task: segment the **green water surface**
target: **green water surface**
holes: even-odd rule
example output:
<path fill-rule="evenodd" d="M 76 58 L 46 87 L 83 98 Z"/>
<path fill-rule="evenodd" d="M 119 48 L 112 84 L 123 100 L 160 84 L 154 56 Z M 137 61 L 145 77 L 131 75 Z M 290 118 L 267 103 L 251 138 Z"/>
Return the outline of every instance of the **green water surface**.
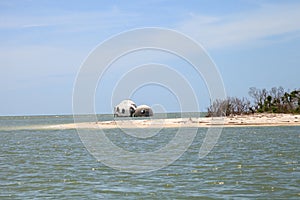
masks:
<path fill-rule="evenodd" d="M 198 133 L 193 143 L 183 156 L 171 165 L 160 170 L 142 174 L 134 174 L 117 171 L 104 165 L 89 154 L 81 142 L 76 130 L 14 130 L 10 127 L 40 124 L 72 123 L 72 118 L 68 116 L 47 117 L 28 118 L 0 117 L 0 199 L 300 199 L 300 168 L 299 164 L 300 156 L 300 127 L 266 127 L 224 128 L 222 134 L 213 150 L 203 159 L 198 159 L 198 152 L 206 132 L 206 128 L 198 129 Z M 164 145 L 175 135 L 176 129 L 162 129 L 157 137 L 145 139 L 132 139 L 118 129 L 113 129 L 106 132 L 107 136 L 117 145 L 126 149 L 147 152 Z"/>

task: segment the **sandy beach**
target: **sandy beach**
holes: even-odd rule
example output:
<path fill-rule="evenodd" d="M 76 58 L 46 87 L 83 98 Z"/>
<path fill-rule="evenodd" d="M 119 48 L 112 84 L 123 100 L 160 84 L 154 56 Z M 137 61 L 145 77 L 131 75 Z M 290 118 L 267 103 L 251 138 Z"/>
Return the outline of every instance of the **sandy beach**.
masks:
<path fill-rule="evenodd" d="M 224 118 L 215 117 L 187 118 L 160 119 L 148 118 L 137 120 L 123 118 L 123 119 L 112 121 L 105 121 L 65 124 L 44 126 L 40 128 L 51 129 L 102 129 L 125 128 L 162 128 L 197 127 L 213 127 L 217 126 L 230 127 L 236 127 L 259 126 L 300 126 L 300 115 L 286 114 L 268 114 L 264 113 L 262 114 L 244 115 L 236 116 L 232 116 Z"/>

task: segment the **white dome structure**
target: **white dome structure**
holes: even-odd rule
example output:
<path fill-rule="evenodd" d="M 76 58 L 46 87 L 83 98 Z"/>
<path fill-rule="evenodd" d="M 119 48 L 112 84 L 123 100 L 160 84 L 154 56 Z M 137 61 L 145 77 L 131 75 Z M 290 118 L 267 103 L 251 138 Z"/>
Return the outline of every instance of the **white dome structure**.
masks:
<path fill-rule="evenodd" d="M 135 117 L 148 117 L 153 116 L 153 112 L 151 108 L 149 106 L 145 105 L 142 105 L 138 106 L 135 110 L 135 111 L 133 115 Z"/>
<path fill-rule="evenodd" d="M 132 117 L 137 107 L 135 103 L 131 100 L 127 99 L 129 100 L 123 100 L 121 103 L 114 107 L 114 116 L 117 117 Z"/>

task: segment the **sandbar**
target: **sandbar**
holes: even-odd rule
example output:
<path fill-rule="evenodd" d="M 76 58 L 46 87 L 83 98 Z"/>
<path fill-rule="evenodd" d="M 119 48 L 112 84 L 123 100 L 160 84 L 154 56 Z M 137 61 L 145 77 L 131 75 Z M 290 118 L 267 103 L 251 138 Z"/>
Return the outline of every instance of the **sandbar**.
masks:
<path fill-rule="evenodd" d="M 280 114 L 262 113 L 260 114 L 240 115 L 221 118 L 222 117 L 211 117 L 189 118 L 172 118 L 160 119 L 150 118 L 138 119 L 124 118 L 112 121 L 82 122 L 84 123 L 71 123 L 67 124 L 51 125 L 40 127 L 42 129 L 104 129 L 127 128 L 131 129 L 134 128 L 169 128 L 192 127 L 240 127 L 263 126 L 300 126 L 300 115 L 288 114 Z"/>

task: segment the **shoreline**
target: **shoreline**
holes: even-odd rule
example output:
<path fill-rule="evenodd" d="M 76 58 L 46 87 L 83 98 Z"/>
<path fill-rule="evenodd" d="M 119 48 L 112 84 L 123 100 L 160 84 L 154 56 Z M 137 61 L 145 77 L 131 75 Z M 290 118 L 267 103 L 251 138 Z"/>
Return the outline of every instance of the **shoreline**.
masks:
<path fill-rule="evenodd" d="M 267 127 L 282 126 L 300 126 L 300 114 L 295 115 L 293 114 L 282 114 L 264 113 L 259 114 L 241 115 L 220 118 L 222 117 L 211 117 L 189 118 L 172 118 L 160 119 L 148 118 L 136 120 L 129 119 L 125 119 L 113 121 L 107 121 L 89 122 L 77 123 L 63 124 L 42 126 L 39 128 L 44 129 L 61 129 L 59 130 L 68 129 L 109 129 L 122 128 L 129 129 L 152 128 L 172 128 L 189 127 L 198 128 L 205 127 L 203 128 L 216 127 L 256 127 L 263 126 Z"/>

